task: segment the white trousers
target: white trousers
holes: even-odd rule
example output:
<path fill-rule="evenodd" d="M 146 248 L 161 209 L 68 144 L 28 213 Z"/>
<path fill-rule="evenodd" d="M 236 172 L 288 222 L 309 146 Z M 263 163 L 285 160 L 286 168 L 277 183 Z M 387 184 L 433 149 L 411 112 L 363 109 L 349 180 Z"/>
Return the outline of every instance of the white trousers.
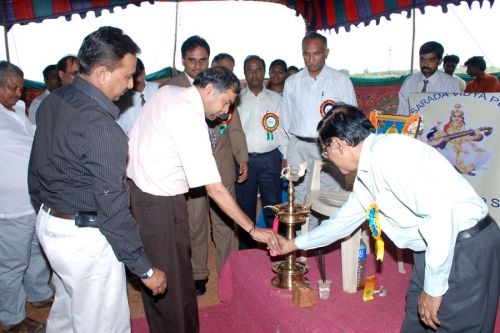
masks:
<path fill-rule="evenodd" d="M 110 245 L 100 231 L 96 228 L 78 228 L 72 221 L 53 217 L 40 208 L 36 223 L 36 230 L 39 240 L 54 271 L 52 283 L 56 289 L 54 301 L 48 319 L 46 333 L 108 333 L 115 333 L 130 332 L 130 312 L 127 298 L 125 272 L 124 265 L 118 261 Z"/>

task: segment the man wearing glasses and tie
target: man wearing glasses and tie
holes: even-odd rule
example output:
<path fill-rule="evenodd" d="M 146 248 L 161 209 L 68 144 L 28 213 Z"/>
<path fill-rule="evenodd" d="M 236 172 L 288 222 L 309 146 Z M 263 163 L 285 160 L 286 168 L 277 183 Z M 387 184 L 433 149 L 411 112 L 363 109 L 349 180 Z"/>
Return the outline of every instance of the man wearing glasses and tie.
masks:
<path fill-rule="evenodd" d="M 423 44 L 420 48 L 419 52 L 420 72 L 408 76 L 404 82 L 399 92 L 399 102 L 397 114 L 402 115 L 408 115 L 415 112 L 411 112 L 408 98 L 411 93 L 426 92 L 455 93 L 461 93 L 460 86 L 457 80 L 443 72 L 437 69 L 442 64 L 444 49 L 440 43 L 434 41 L 430 41 Z"/>

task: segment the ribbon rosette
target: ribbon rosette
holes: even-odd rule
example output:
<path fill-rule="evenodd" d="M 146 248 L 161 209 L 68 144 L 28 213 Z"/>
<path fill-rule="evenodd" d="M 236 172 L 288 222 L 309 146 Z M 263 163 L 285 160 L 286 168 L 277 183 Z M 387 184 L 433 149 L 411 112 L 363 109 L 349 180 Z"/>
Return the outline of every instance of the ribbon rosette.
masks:
<path fill-rule="evenodd" d="M 321 105 L 320 106 L 320 115 L 322 119 L 331 108 L 336 105 L 336 102 L 332 100 L 328 99 L 328 100 L 323 101 Z"/>
<path fill-rule="evenodd" d="M 262 120 L 262 124 L 264 128 L 267 132 L 267 140 L 272 140 L 274 139 L 273 132 L 277 130 L 279 126 L 279 118 L 275 113 L 269 112 L 264 115 L 264 116 Z"/>
<path fill-rule="evenodd" d="M 220 125 L 219 130 L 219 135 L 222 136 L 225 134 L 228 124 L 230 123 L 233 117 L 233 113 L 231 112 L 230 112 L 225 115 L 220 117 L 219 118 Z"/>
<path fill-rule="evenodd" d="M 375 246 L 376 252 L 376 259 L 382 261 L 383 261 L 384 251 L 384 242 L 381 236 L 380 218 L 379 214 L 379 210 L 377 205 L 374 201 L 368 209 L 367 214 L 367 218 L 372 235 L 376 242 Z"/>

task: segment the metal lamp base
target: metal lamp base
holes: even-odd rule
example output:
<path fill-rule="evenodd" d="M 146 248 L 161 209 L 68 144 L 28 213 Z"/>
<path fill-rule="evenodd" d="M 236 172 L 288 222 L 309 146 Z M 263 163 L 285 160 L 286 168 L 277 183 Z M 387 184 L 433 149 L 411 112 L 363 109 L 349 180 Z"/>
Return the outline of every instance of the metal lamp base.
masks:
<path fill-rule="evenodd" d="M 273 264 L 272 269 L 277 275 L 271 280 L 272 285 L 278 288 L 292 290 L 292 286 L 294 281 L 304 282 L 307 279 L 303 277 L 308 271 L 309 269 L 307 265 L 303 263 L 299 262 L 294 262 L 294 265 L 292 269 L 288 268 L 286 260 Z"/>

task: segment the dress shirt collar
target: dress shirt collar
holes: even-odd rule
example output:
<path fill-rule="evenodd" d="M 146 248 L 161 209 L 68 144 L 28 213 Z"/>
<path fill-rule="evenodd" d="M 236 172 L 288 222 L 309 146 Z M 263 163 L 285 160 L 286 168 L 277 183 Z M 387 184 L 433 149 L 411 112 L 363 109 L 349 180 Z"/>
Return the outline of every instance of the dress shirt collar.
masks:
<path fill-rule="evenodd" d="M 98 88 L 88 81 L 78 76 L 76 76 L 72 84 L 75 88 L 90 96 L 92 98 L 102 106 L 104 110 L 105 110 L 111 114 L 115 120 L 118 119 L 119 114 L 120 110 L 111 100 L 104 95 L 102 91 L 98 89 Z"/>
<path fill-rule="evenodd" d="M 428 80 L 429 82 L 430 83 L 435 82 L 439 79 L 440 75 L 440 71 L 438 70 L 431 75 L 431 76 L 426 78 L 420 71 L 420 73 L 422 81 L 424 80 Z"/>
<path fill-rule="evenodd" d="M 369 172 L 370 166 L 370 152 L 371 148 L 374 143 L 377 136 L 376 135 L 376 134 L 371 133 L 362 143 L 363 145 L 361 150 L 358 167 L 358 175 L 360 176 L 365 175 Z"/>
<path fill-rule="evenodd" d="M 321 70 L 321 71 L 315 78 L 311 76 L 307 68 L 304 68 L 304 70 L 300 72 L 304 72 L 305 76 L 309 78 L 311 80 L 315 81 L 322 78 L 326 77 L 328 69 L 326 63 Z"/>
<path fill-rule="evenodd" d="M 0 110 L 4 110 L 1 112 L 5 112 L 5 114 L 9 115 L 13 115 L 15 114 L 19 116 L 21 115 L 25 115 L 25 104 L 22 100 L 18 100 L 14 106 L 10 109 L 6 108 L 3 104 L 0 103 Z"/>

